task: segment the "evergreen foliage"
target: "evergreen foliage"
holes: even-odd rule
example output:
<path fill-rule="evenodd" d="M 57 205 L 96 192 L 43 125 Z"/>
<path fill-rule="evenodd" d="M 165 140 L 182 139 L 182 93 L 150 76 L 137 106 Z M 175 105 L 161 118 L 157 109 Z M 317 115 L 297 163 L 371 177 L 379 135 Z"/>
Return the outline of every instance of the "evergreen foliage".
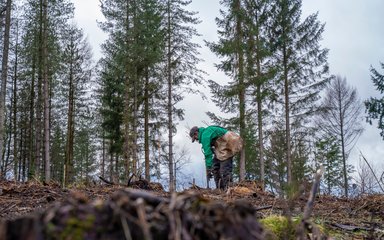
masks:
<path fill-rule="evenodd" d="M 66 185 L 89 181 L 98 174 L 114 182 L 125 182 L 132 177 L 144 177 L 149 181 L 160 181 L 172 191 L 177 189 L 178 180 L 186 177 L 182 171 L 183 164 L 189 161 L 188 151 L 177 147 L 174 139 L 179 121 L 184 120 L 184 110 L 180 104 L 188 94 L 202 93 L 205 73 L 198 68 L 200 46 L 193 41 L 200 36 L 195 27 L 201 23 L 197 12 L 189 10 L 192 0 L 101 0 L 101 11 L 105 18 L 99 25 L 109 38 L 102 44 L 103 56 L 94 67 L 92 51 L 84 34 L 73 22 L 74 7 L 70 0 L 19 0 L 12 9 L 7 84 L 4 105 L 4 129 L 1 141 L 0 177 L 25 181 L 35 178 L 43 180 L 52 179 Z M 340 132 L 330 115 L 337 108 L 331 104 L 337 101 L 328 96 L 336 87 L 327 90 L 319 108 L 320 94 L 330 79 L 327 61 L 328 50 L 321 47 L 320 43 L 325 25 L 319 22 L 317 12 L 302 19 L 302 0 L 221 0 L 220 16 L 216 19 L 219 39 L 215 42 L 206 42 L 207 47 L 221 59 L 215 67 L 229 77 L 228 83 L 208 81 L 213 101 L 221 109 L 221 116 L 208 111 L 212 123 L 240 133 L 245 145 L 243 152 L 234 160 L 235 180 L 249 179 L 258 181 L 263 188 L 284 196 L 298 184 L 310 181 L 313 166 L 325 165 L 325 175 L 322 187 L 324 193 L 339 193 L 341 187 L 347 188 L 352 167 L 346 161 L 355 140 L 362 131 L 357 118 L 353 125 L 351 119 Z M 384 138 L 383 99 L 372 98 L 365 101 L 369 124 L 377 118 Z M 378 90 L 382 93 L 383 74 L 371 67 L 371 77 Z M 1 25 L 0 44 L 6 46 L 5 26 Z M 357 95 L 353 91 L 347 100 L 353 101 Z M 349 115 L 358 116 L 358 109 Z M 319 111 L 315 124 L 313 116 Z M 9 1 L 1 0 L 2 5 Z"/>
<path fill-rule="evenodd" d="M 373 121 L 371 120 L 378 120 L 377 127 L 381 132 L 380 133 L 380 137 L 381 135 L 384 140 L 384 97 L 378 98 L 372 97 L 364 101 L 365 107 L 368 114 L 367 119 L 366 119 L 368 123 L 372 125 Z M 384 74 L 381 73 L 377 70 L 371 66 L 370 70 L 371 72 L 371 79 L 376 89 L 380 94 L 384 94 Z M 384 70 L 384 63 L 380 63 L 381 68 Z"/>

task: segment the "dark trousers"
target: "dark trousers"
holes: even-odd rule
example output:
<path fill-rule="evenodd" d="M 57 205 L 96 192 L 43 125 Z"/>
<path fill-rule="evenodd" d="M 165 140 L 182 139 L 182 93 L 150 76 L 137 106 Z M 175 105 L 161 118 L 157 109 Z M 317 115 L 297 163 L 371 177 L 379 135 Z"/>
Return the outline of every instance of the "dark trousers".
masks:
<path fill-rule="evenodd" d="M 216 186 L 216 188 L 219 188 L 225 190 L 228 186 L 230 182 L 232 182 L 233 159 L 233 157 L 223 161 L 219 160 L 214 155 L 213 161 L 212 172 Z"/>

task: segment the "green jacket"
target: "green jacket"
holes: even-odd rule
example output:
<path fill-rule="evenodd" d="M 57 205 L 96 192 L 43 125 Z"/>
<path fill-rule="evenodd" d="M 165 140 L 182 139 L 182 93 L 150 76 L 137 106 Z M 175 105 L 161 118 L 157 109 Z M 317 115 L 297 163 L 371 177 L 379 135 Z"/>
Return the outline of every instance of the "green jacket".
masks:
<path fill-rule="evenodd" d="M 224 135 L 228 130 L 217 126 L 209 126 L 205 128 L 203 127 L 199 128 L 198 136 L 198 140 L 202 145 L 202 150 L 204 154 L 205 158 L 206 167 L 211 169 L 213 161 L 213 154 L 212 150 L 211 145 L 213 139 L 216 139 Z"/>

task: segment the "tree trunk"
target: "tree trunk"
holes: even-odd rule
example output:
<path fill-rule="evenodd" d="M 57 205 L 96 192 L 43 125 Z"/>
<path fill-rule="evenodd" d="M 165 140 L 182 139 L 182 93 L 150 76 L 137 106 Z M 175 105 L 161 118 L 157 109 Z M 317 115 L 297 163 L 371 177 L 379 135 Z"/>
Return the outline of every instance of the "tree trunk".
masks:
<path fill-rule="evenodd" d="M 149 149 L 149 88 L 149 81 L 148 68 L 146 68 L 145 81 L 144 106 L 144 116 L 145 114 L 144 121 L 144 141 L 145 161 L 145 179 L 150 182 L 150 168 Z"/>
<path fill-rule="evenodd" d="M 8 67 L 9 47 L 11 18 L 12 2 L 11 0 L 7 0 L 6 7 L 5 23 L 3 47 L 2 60 L 1 82 L 0 91 L 0 166 L 3 166 L 4 159 L 2 158 L 3 154 L 4 138 L 5 130 L 4 132 L 5 126 L 5 106 L 6 86 L 8 75 Z M 0 179 L 4 174 L 4 169 L 0 169 Z"/>
<path fill-rule="evenodd" d="M 264 154 L 263 135 L 263 131 L 262 106 L 261 85 L 257 86 L 257 109 L 258 115 L 257 113 L 258 123 L 258 133 L 259 149 L 259 153 L 260 171 L 260 181 L 261 187 L 264 191 L 265 187 L 265 171 Z M 260 76 L 260 72 L 259 75 L 257 76 Z"/>
<path fill-rule="evenodd" d="M 19 179 L 19 176 L 20 172 L 18 171 L 18 167 L 20 163 L 19 152 L 17 140 L 18 136 L 17 119 L 17 112 L 18 107 L 17 96 L 18 91 L 17 90 L 18 70 L 18 43 L 19 45 L 18 38 L 18 22 L 16 22 L 17 31 L 16 35 L 15 56 L 14 74 L 13 89 L 13 100 L 12 98 L 13 104 L 13 143 L 14 149 L 13 147 L 14 167 L 14 180 Z"/>
<path fill-rule="evenodd" d="M 238 94 L 239 100 L 239 108 L 240 136 L 245 140 L 245 97 L 244 74 L 244 59 L 242 47 L 243 34 L 242 29 L 242 22 L 240 18 L 240 12 L 239 14 L 241 8 L 239 0 L 235 1 L 235 11 L 239 11 L 238 12 L 236 23 L 237 47 L 238 69 L 238 74 L 239 96 Z M 244 180 L 246 171 L 245 170 L 245 150 L 244 147 L 240 153 L 239 171 L 239 175 L 240 181 Z"/>
<path fill-rule="evenodd" d="M 49 105 L 50 99 L 50 92 L 48 74 L 48 51 L 47 47 L 48 29 L 48 18 L 47 11 L 48 5 L 47 0 L 44 0 L 43 11 L 43 41 L 43 65 L 44 97 L 44 147 L 45 169 L 45 180 L 49 182 L 51 178 L 50 173 L 50 103 Z"/>
<path fill-rule="evenodd" d="M 339 91 L 338 90 L 339 98 L 338 96 L 339 102 L 338 101 L 339 106 L 339 110 L 340 128 L 341 148 L 342 152 L 343 169 L 344 185 L 344 194 L 347 199 L 348 197 L 348 179 L 346 157 L 345 147 L 344 130 L 343 112 L 341 100 L 343 98 L 340 96 L 341 92 Z"/>
<path fill-rule="evenodd" d="M 106 151 L 105 152 L 106 145 L 105 134 L 105 130 L 102 130 L 103 134 L 102 135 L 102 156 L 101 171 L 101 175 L 104 179 L 105 177 L 105 167 Z"/>
<path fill-rule="evenodd" d="M 44 64 L 45 64 L 44 57 L 44 37 L 45 39 L 44 26 L 45 19 L 44 12 L 44 6 L 45 0 L 40 0 L 40 18 L 39 33 L 38 50 L 39 48 L 38 55 L 38 68 L 37 91 L 37 99 L 36 106 L 35 137 L 35 153 L 34 151 L 35 156 L 34 160 L 35 160 L 32 173 L 34 178 L 40 178 L 41 174 L 40 169 L 41 171 L 42 155 L 41 157 L 42 151 L 42 126 L 43 102 L 44 98 L 43 98 Z"/>
<path fill-rule="evenodd" d="M 285 135 L 286 145 L 286 153 L 287 173 L 287 181 L 288 185 L 292 183 L 292 173 L 291 152 L 291 144 L 290 137 L 291 139 L 290 126 L 290 115 L 289 94 L 289 84 L 288 75 L 287 56 L 286 49 L 284 46 L 283 52 L 283 56 L 284 76 L 284 87 L 285 107 L 285 115 L 286 131 Z"/>
<path fill-rule="evenodd" d="M 172 94 L 172 81 L 171 66 L 172 62 L 171 35 L 171 5 L 170 7 L 171 2 L 168 0 L 168 5 L 167 3 L 168 11 L 167 19 L 168 23 L 168 34 L 167 39 L 168 43 L 167 50 L 167 70 L 168 92 L 167 106 L 168 116 L 168 157 L 169 179 L 169 188 L 170 192 L 171 192 L 175 191 L 175 187 L 173 167 L 173 132 L 172 134 L 173 129 Z"/>
<path fill-rule="evenodd" d="M 65 178 L 64 184 L 65 186 L 69 186 L 67 185 L 72 182 L 73 178 L 73 155 L 74 133 L 74 81 L 74 76 L 72 62 L 70 65 L 69 73 L 70 71 L 69 78 L 69 85 L 68 102 L 67 125 L 67 136 L 65 156 L 65 169 L 64 176 L 65 174 L 64 180 Z"/>

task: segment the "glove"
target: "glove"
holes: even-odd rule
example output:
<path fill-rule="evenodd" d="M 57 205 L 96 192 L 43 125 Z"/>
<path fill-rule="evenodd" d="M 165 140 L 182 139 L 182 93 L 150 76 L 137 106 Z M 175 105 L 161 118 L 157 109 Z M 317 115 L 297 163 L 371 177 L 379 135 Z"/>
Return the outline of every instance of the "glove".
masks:
<path fill-rule="evenodd" d="M 213 177 L 212 168 L 208 168 L 207 166 L 206 174 L 208 179 L 211 179 Z"/>

